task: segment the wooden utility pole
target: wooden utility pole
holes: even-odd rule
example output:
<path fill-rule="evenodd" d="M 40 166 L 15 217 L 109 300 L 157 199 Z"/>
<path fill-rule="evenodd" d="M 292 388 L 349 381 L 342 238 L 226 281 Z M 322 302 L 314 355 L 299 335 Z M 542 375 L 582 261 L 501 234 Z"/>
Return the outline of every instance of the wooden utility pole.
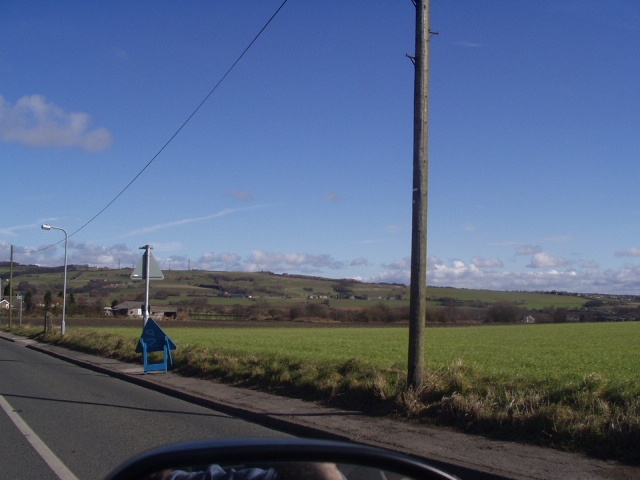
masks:
<path fill-rule="evenodd" d="M 416 0 L 415 58 L 414 97 L 414 135 L 413 168 L 412 240 L 411 257 L 410 312 L 407 389 L 417 391 L 422 387 L 424 372 L 424 333 L 426 318 L 427 254 L 427 217 L 428 195 L 428 98 L 429 76 L 429 0 Z"/>

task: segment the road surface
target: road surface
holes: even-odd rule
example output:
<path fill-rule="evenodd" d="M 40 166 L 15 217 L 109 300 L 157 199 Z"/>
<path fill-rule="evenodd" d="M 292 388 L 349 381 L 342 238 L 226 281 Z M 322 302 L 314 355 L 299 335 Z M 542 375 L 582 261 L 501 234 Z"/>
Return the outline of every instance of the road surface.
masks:
<path fill-rule="evenodd" d="M 10 342 L 2 341 L 0 347 L 0 478 L 79 479 L 101 478 L 118 465 L 135 454 L 159 445 L 178 441 L 209 438 L 247 437 L 283 437 L 287 434 L 273 430 L 165 395 L 109 376 L 86 369 Z"/>

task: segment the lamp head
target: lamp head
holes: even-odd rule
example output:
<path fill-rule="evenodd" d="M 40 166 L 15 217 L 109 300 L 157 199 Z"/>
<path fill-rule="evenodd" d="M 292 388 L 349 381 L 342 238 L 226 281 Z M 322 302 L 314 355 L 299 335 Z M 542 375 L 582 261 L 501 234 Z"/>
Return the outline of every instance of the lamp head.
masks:
<path fill-rule="evenodd" d="M 41 228 L 44 230 L 51 230 L 51 226 L 47 224 L 43 224 L 42 226 L 41 224 Z"/>

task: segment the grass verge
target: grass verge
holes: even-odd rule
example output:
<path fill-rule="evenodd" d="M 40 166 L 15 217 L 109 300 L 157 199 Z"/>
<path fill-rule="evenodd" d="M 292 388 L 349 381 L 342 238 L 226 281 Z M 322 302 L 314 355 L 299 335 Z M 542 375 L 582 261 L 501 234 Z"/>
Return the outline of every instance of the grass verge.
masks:
<path fill-rule="evenodd" d="M 221 352 L 195 343 L 180 348 L 174 353 L 175 373 L 221 381 L 359 410 L 376 415 L 390 415 L 455 427 L 463 431 L 510 440 L 516 440 L 640 464 L 640 387 L 635 379 L 627 382 L 615 381 L 598 374 L 588 374 L 578 379 L 558 381 L 557 377 L 539 377 L 492 375 L 482 372 L 459 359 L 440 367 L 426 370 L 424 387 L 419 391 L 405 391 L 406 373 L 403 369 L 376 365 L 354 358 L 336 360 L 322 359 L 315 361 L 274 353 L 249 354 L 240 352 Z M 42 341 L 111 358 L 140 363 L 140 355 L 134 352 L 137 339 L 110 332 L 80 329 L 68 331 L 63 339 L 58 333 L 43 334 L 39 329 L 15 328 L 11 332 Z"/>

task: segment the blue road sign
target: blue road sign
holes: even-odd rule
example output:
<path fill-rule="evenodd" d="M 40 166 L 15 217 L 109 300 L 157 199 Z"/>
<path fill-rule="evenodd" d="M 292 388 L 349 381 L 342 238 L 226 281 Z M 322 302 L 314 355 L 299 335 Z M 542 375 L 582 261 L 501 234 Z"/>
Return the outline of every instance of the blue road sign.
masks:
<path fill-rule="evenodd" d="M 163 351 L 166 343 L 169 350 L 175 350 L 177 345 L 170 339 L 157 323 L 150 317 L 143 329 L 141 340 L 144 340 L 147 347 L 147 352 Z M 136 349 L 136 353 L 143 353 L 143 348 L 141 342 L 138 342 Z"/>
<path fill-rule="evenodd" d="M 154 320 L 149 318 L 143 329 L 143 333 L 136 347 L 136 353 L 143 353 L 144 373 L 161 370 L 166 373 L 168 369 L 173 363 L 171 351 L 176 349 L 175 343 L 171 340 Z M 149 352 L 163 352 L 163 362 L 153 364 L 149 363 Z"/>

